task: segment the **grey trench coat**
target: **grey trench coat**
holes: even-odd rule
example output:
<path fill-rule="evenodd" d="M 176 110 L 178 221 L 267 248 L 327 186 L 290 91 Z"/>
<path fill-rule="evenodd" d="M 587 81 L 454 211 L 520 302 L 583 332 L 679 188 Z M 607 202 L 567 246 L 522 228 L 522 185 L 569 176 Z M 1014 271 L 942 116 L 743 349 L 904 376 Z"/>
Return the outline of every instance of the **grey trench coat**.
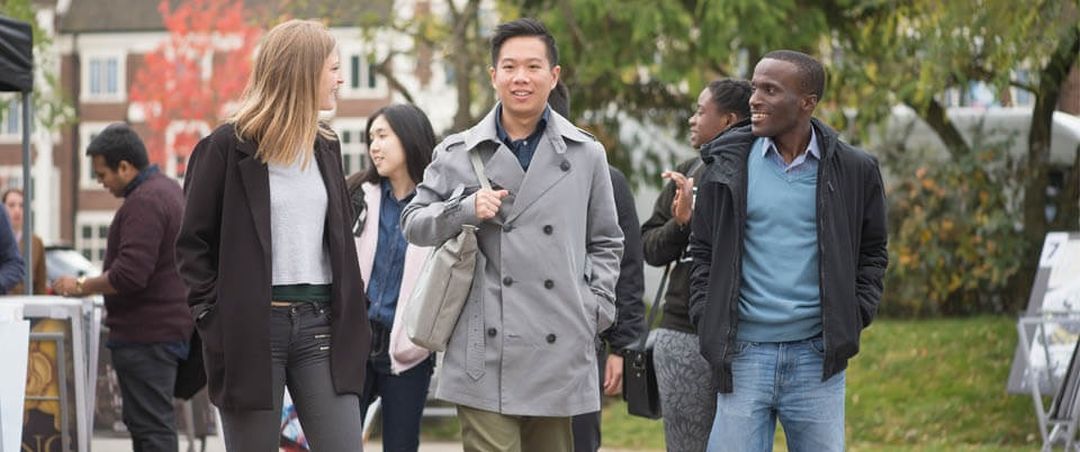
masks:
<path fill-rule="evenodd" d="M 434 159 L 401 219 L 407 241 L 420 246 L 434 246 L 457 234 L 464 224 L 478 225 L 479 258 L 469 298 L 449 342 L 439 375 L 436 397 L 457 404 L 510 415 L 539 416 L 568 416 L 600 410 L 595 338 L 615 321 L 614 287 L 618 277 L 623 235 L 619 228 L 604 146 L 553 111 L 526 174 L 513 153 L 496 137 L 495 109 L 470 130 L 448 137 L 436 147 Z M 480 223 L 475 214 L 475 192 L 480 185 L 469 160 L 469 151 L 480 152 L 491 186 L 509 191 L 496 218 Z"/>

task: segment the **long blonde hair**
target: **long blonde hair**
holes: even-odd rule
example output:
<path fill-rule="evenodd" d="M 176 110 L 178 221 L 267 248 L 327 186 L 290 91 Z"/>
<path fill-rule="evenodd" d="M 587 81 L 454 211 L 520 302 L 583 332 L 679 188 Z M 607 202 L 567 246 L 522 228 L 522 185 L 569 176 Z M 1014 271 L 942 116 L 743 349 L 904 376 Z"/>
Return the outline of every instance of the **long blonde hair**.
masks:
<path fill-rule="evenodd" d="M 259 143 L 255 157 L 267 164 L 292 165 L 299 159 L 305 168 L 313 155 L 313 144 L 318 134 L 333 141 L 337 137 L 326 127 L 319 124 L 318 116 L 320 104 L 319 93 L 320 83 L 326 60 L 336 48 L 336 42 L 326 26 L 316 21 L 293 19 L 278 25 L 265 36 L 257 53 L 250 78 L 242 96 L 239 109 L 229 121 L 235 124 L 237 137 L 241 140 L 251 139 Z"/>

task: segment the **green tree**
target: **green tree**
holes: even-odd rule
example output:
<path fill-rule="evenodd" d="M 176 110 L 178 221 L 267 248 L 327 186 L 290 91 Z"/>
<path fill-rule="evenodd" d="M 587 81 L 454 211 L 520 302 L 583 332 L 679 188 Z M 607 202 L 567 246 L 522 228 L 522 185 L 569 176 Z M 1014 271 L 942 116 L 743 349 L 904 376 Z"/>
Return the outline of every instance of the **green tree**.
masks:
<path fill-rule="evenodd" d="M 1017 254 L 999 254 L 1006 278 L 995 278 L 987 289 L 1005 292 L 1005 301 L 995 309 L 1013 312 L 1022 307 L 1033 278 L 1038 247 L 1048 228 L 1046 213 L 1050 135 L 1053 115 L 1064 78 L 1077 61 L 1080 33 L 1076 4 L 1068 0 L 1044 0 L 1018 9 L 1013 1 L 991 0 L 976 2 L 941 2 L 923 0 L 900 3 L 832 1 L 823 5 L 832 35 L 829 60 L 832 76 L 830 93 L 839 108 L 833 110 L 833 123 L 861 138 L 867 138 L 873 125 L 882 123 L 896 104 L 908 104 L 941 139 L 949 153 L 944 163 L 966 169 L 967 180 L 995 181 L 998 192 L 1015 192 L 1021 203 L 986 203 L 977 189 L 961 191 L 972 198 L 961 203 L 992 210 L 988 215 L 1015 219 L 1012 234 L 998 234 L 1001 248 L 1018 249 Z M 988 164 L 968 165 L 972 154 L 982 155 L 987 149 L 968 142 L 948 117 L 941 98 L 948 89 L 964 89 L 975 81 L 985 83 L 1002 93 L 1011 86 L 1031 92 L 1035 98 L 1030 133 L 1025 139 L 1029 149 L 1021 164 L 1020 178 L 994 177 Z M 973 266 L 939 264 L 938 272 L 946 275 L 947 282 L 939 285 L 932 281 L 909 281 L 935 286 L 926 290 L 938 295 L 932 299 L 943 304 L 955 304 L 955 298 L 969 300 L 968 283 L 980 280 Z M 959 211 L 942 209 L 933 220 L 958 215 L 957 222 L 975 222 L 984 217 L 958 217 Z M 906 232 L 920 236 L 925 234 L 917 228 L 893 232 L 894 243 L 907 243 Z M 893 261 L 893 274 L 908 274 L 907 261 Z M 1060 205 L 1057 210 L 1075 217 L 1063 223 L 1076 227 L 1075 209 Z M 890 168 L 899 177 L 898 186 L 910 182 L 910 174 Z M 1076 198 L 1064 196 L 1058 200 L 1075 205 Z M 890 166 L 904 166 L 895 159 L 885 161 Z M 923 225 L 933 233 L 934 220 Z M 845 116 L 842 111 L 856 111 L 854 117 Z M 943 249 L 954 254 L 961 250 Z M 1028 81 L 1017 76 L 1028 75 Z"/>
<path fill-rule="evenodd" d="M 643 125 L 678 131 L 678 142 L 681 147 L 698 92 L 711 80 L 720 77 L 749 78 L 754 64 L 764 52 L 777 48 L 793 48 L 813 52 L 827 32 L 821 9 L 790 0 L 767 2 L 744 0 L 686 0 L 670 1 L 630 0 L 615 2 L 600 0 L 525 0 L 516 2 L 518 15 L 537 17 L 547 24 L 560 44 L 563 80 L 571 87 L 573 116 L 605 142 L 612 163 L 624 170 L 632 181 L 659 184 L 658 172 L 671 167 L 674 162 L 664 160 L 669 150 L 643 147 L 638 143 L 621 143 L 618 137 L 627 135 L 623 127 L 639 128 Z M 636 162 L 631 157 L 635 154 L 642 158 Z"/>

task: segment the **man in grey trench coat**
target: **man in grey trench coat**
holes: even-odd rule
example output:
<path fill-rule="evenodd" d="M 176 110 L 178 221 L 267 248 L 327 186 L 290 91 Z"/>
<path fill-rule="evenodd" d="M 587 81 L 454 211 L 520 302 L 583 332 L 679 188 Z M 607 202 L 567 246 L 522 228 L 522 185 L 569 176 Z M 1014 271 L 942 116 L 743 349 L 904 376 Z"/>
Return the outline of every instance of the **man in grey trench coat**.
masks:
<path fill-rule="evenodd" d="M 571 416 L 600 410 L 598 378 L 594 337 L 612 324 L 615 315 L 614 292 L 622 251 L 622 240 L 603 145 L 546 106 L 548 95 L 558 81 L 557 48 L 543 25 L 529 18 L 499 25 L 492 40 L 492 80 L 499 102 L 477 125 L 440 143 L 411 203 L 401 216 L 407 241 L 422 246 L 434 246 L 459 233 L 464 224 L 476 225 L 480 253 L 470 295 L 446 350 L 435 396 L 457 404 L 465 451 L 572 451 Z M 471 152 L 479 153 L 493 190 L 482 190 L 468 157 Z"/>

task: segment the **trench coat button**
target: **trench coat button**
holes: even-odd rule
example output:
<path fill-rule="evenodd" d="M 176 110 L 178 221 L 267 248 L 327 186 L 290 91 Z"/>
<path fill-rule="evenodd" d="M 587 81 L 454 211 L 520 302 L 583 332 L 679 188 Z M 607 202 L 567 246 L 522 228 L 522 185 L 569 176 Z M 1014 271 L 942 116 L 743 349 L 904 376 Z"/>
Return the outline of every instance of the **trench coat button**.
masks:
<path fill-rule="evenodd" d="M 569 162 L 565 160 L 560 164 L 560 169 L 565 172 L 570 170 L 571 166 L 570 162 Z"/>
<path fill-rule="evenodd" d="M 505 286 L 510 286 L 513 284 L 513 280 L 511 277 L 507 276 L 508 277 L 504 277 L 502 281 Z"/>
<path fill-rule="evenodd" d="M 543 232 L 548 235 L 551 235 L 553 231 L 553 226 L 551 225 L 547 225 L 543 226 Z"/>
<path fill-rule="evenodd" d="M 497 333 L 497 332 L 496 328 L 492 327 L 493 328 L 488 328 L 487 333 L 488 336 L 491 337 L 495 337 Z"/>
<path fill-rule="evenodd" d="M 544 285 L 545 288 L 548 289 L 553 289 L 555 284 L 554 283 L 552 280 L 548 279 L 549 280 L 545 280 Z"/>
<path fill-rule="evenodd" d="M 556 339 L 556 335 L 554 334 L 548 334 L 546 338 L 547 342 L 550 343 L 555 343 Z"/>
<path fill-rule="evenodd" d="M 514 228 L 513 226 L 509 224 L 505 224 L 502 229 L 504 233 L 505 232 L 508 233 L 512 231 Z"/>

